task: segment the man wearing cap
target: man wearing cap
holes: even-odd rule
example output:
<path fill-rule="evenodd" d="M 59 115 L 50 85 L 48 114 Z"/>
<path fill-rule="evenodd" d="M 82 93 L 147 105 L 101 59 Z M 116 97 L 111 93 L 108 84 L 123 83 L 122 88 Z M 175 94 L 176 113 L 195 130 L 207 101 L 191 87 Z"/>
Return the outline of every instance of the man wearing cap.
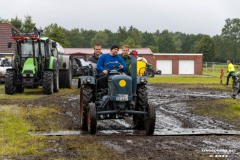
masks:
<path fill-rule="evenodd" d="M 117 45 L 113 45 L 111 48 L 110 53 L 104 54 L 101 55 L 97 63 L 97 69 L 101 74 L 102 72 L 106 75 L 108 74 L 108 70 L 112 70 L 114 66 L 115 68 L 117 67 L 120 71 L 125 72 L 126 70 L 126 64 L 122 58 L 118 55 L 119 47 Z M 116 62 L 120 63 L 120 65 L 116 63 L 116 64 L 109 65 L 105 66 L 105 65 L 110 62 Z"/>
<path fill-rule="evenodd" d="M 97 70 L 98 70 L 100 74 L 99 75 L 100 78 L 98 83 L 100 83 L 97 85 L 100 85 L 100 88 L 107 88 L 107 79 L 108 71 L 113 69 L 114 68 L 118 68 L 120 71 L 125 72 L 126 70 L 126 64 L 122 58 L 118 55 L 119 47 L 117 45 L 113 45 L 110 50 L 110 53 L 102 54 L 99 58 L 98 62 L 97 63 Z M 110 62 L 116 62 L 118 63 L 113 63 L 110 65 L 105 66 L 105 65 Z M 103 78 L 104 77 L 106 78 Z"/>

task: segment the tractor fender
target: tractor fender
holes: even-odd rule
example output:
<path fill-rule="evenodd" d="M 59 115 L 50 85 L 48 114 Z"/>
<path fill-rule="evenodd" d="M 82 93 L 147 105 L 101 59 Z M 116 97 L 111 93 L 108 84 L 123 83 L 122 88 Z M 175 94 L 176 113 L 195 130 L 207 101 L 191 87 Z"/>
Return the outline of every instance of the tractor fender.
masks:
<path fill-rule="evenodd" d="M 52 56 L 50 58 L 49 68 L 48 66 L 49 70 L 57 70 L 58 69 L 58 65 L 57 58 L 56 58 Z"/>
<path fill-rule="evenodd" d="M 79 79 L 80 82 L 78 82 L 82 85 L 87 84 L 95 84 L 95 78 L 92 76 L 83 76 L 79 77 Z"/>
<path fill-rule="evenodd" d="M 70 62 L 71 60 L 71 56 L 67 55 L 58 55 L 58 63 L 59 69 L 71 69 L 70 63 L 71 64 Z"/>
<path fill-rule="evenodd" d="M 148 77 L 146 76 L 137 76 L 137 84 L 147 84 L 148 80 Z"/>

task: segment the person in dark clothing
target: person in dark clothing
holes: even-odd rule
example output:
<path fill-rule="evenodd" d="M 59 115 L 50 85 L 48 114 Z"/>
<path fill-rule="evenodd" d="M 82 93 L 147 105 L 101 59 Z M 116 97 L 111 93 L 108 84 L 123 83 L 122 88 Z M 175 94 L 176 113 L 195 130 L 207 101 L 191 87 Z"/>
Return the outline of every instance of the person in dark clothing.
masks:
<path fill-rule="evenodd" d="M 102 54 L 101 49 L 101 45 L 100 44 L 96 44 L 95 46 L 94 44 L 94 52 L 92 56 L 88 58 L 88 61 L 90 61 L 94 63 L 98 63 L 97 62 L 99 58 Z"/>
<path fill-rule="evenodd" d="M 130 49 L 129 51 L 129 45 L 123 45 L 122 49 L 122 53 L 121 56 L 125 62 L 126 64 L 126 74 L 129 75 L 130 75 L 130 71 L 131 57 L 129 54 Z"/>

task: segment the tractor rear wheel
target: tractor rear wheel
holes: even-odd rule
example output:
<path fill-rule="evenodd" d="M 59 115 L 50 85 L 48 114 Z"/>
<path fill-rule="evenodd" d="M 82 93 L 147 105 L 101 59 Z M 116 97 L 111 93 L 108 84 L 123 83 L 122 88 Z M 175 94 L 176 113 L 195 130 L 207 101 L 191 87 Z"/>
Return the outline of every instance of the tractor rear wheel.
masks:
<path fill-rule="evenodd" d="M 48 95 L 53 93 L 53 72 L 51 71 L 44 71 L 43 76 L 43 82 L 42 86 L 43 88 L 43 92 Z"/>
<path fill-rule="evenodd" d="M 147 69 L 146 72 L 145 76 L 146 75 L 148 77 L 154 77 L 155 74 L 153 69 Z"/>
<path fill-rule="evenodd" d="M 137 100 L 135 110 L 140 111 L 144 111 L 147 105 L 148 105 L 147 90 L 146 86 L 144 85 L 139 85 L 137 88 Z M 145 128 L 144 125 L 144 115 L 133 115 L 133 125 L 135 129 L 142 130 Z"/>
<path fill-rule="evenodd" d="M 53 79 L 54 89 L 53 88 L 54 92 L 58 92 L 59 90 L 59 72 L 58 68 L 55 72 L 54 70 L 54 74 L 52 75 L 54 75 Z"/>
<path fill-rule="evenodd" d="M 145 131 L 146 135 L 153 135 L 155 126 L 155 121 L 156 117 L 155 108 L 153 104 L 148 104 L 146 109 L 147 113 L 146 117 L 145 118 Z"/>
<path fill-rule="evenodd" d="M 88 108 L 89 103 L 93 101 L 93 89 L 92 87 L 87 85 L 84 85 L 80 87 L 80 125 L 83 130 L 87 130 L 88 129 L 87 122 L 87 118 Z"/>
<path fill-rule="evenodd" d="M 59 80 L 60 88 L 71 88 L 72 86 L 72 70 L 71 61 L 69 61 L 69 69 L 60 70 L 59 75 Z"/>
<path fill-rule="evenodd" d="M 17 77 L 15 71 L 11 70 L 7 70 L 6 74 L 5 75 L 5 93 L 8 94 L 15 94 L 16 92 Z"/>
<path fill-rule="evenodd" d="M 88 119 L 87 117 L 88 128 L 88 132 L 91 134 L 95 134 L 96 132 L 97 123 L 96 108 L 94 103 L 90 103 L 89 105 L 88 116 L 87 115 Z"/>
<path fill-rule="evenodd" d="M 24 92 L 24 88 L 23 85 L 17 85 L 16 91 L 19 93 L 23 93 Z"/>

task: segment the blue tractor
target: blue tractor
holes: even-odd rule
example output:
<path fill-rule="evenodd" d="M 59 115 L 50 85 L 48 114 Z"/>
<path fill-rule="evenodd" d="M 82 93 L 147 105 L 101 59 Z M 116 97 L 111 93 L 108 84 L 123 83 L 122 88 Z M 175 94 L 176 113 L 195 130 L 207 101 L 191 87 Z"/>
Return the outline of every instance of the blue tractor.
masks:
<path fill-rule="evenodd" d="M 107 119 L 118 119 L 127 117 L 132 116 L 133 128 L 137 130 L 145 130 L 146 135 L 151 135 L 154 133 L 155 123 L 155 110 L 154 106 L 149 104 L 147 94 L 148 94 L 146 86 L 148 77 L 146 76 L 137 76 L 137 55 L 136 51 L 131 51 L 131 67 L 130 72 L 131 76 L 125 74 L 121 74 L 118 69 L 113 69 L 109 71 L 108 80 L 108 88 L 106 89 L 99 88 L 98 85 L 99 78 L 97 73 L 90 64 L 89 68 L 84 67 L 86 75 L 80 77 L 79 81 L 80 93 L 80 123 L 82 130 L 87 130 L 91 134 L 95 134 L 97 130 L 97 121 Z M 106 63 L 105 68 L 110 68 L 106 65 L 116 66 L 116 62 Z"/>

